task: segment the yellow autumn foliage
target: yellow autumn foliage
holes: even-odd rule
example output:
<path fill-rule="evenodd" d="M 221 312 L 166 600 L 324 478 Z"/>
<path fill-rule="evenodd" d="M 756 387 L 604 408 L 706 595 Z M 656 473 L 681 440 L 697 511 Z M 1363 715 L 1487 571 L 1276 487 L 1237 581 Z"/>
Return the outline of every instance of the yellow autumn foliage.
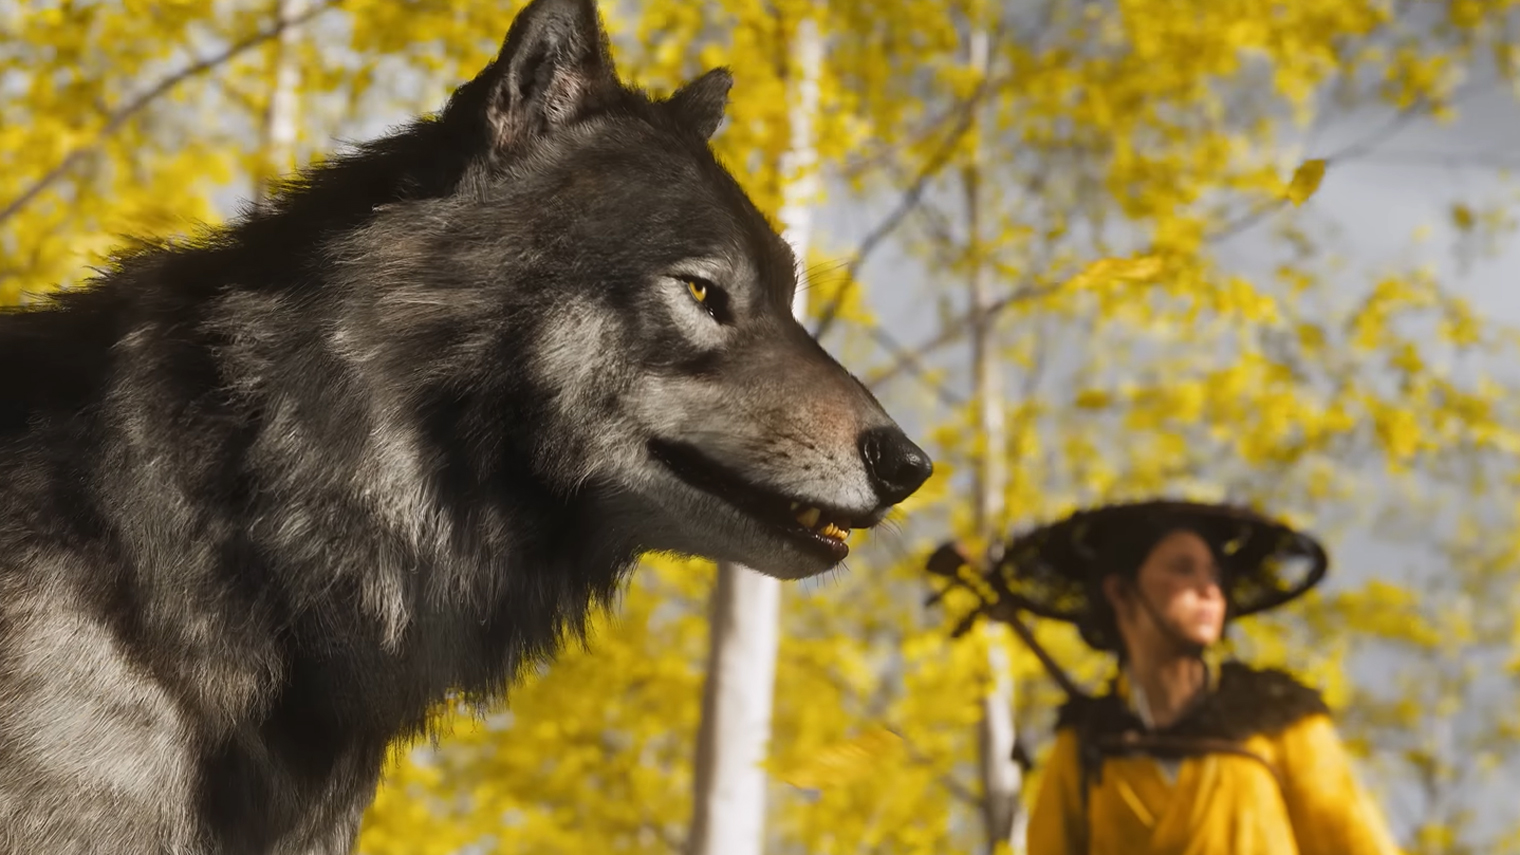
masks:
<path fill-rule="evenodd" d="M 1294 205 L 1301 205 L 1309 199 L 1318 189 L 1323 179 L 1326 170 L 1327 162 L 1323 159 L 1311 159 L 1301 164 L 1295 171 L 1285 191 L 1286 196 Z"/>
<path fill-rule="evenodd" d="M 814 237 L 812 311 L 837 304 L 839 324 L 824 342 L 864 376 L 898 363 L 875 329 L 880 299 L 912 277 L 934 298 L 958 295 L 969 263 L 952 180 L 979 150 L 990 200 L 976 259 L 1005 297 L 996 326 L 1008 379 L 1009 526 L 1052 518 L 1085 503 L 1156 492 L 1259 501 L 1323 532 L 1336 550 L 1336 570 L 1373 580 L 1315 595 L 1290 613 L 1239 626 L 1231 643 L 1258 662 L 1283 665 L 1326 688 L 1350 739 L 1387 782 L 1424 799 L 1398 828 L 1411 852 L 1520 851 L 1512 815 L 1482 799 L 1481 767 L 1515 765 L 1517 699 L 1507 685 L 1481 684 L 1466 662 L 1520 668 L 1515 582 L 1520 579 L 1520 432 L 1513 332 L 1485 319 L 1434 270 L 1388 264 L 1371 283 L 1338 272 L 1309 198 L 1377 139 L 1338 152 L 1303 148 L 1309 126 L 1364 107 L 1448 120 L 1464 83 L 1488 62 L 1512 85 L 1519 55 L 1503 0 L 1443 0 L 1418 6 L 1429 27 L 1384 0 L 1040 2 L 650 0 L 607 7 L 618 59 L 637 81 L 659 92 L 716 63 L 735 69 L 734 105 L 715 145 L 760 205 L 775 214 L 785 180 L 779 161 L 789 142 L 789 41 L 803 15 L 815 15 L 828 43 L 817 132 L 829 202 L 871 222 L 922 175 L 928 191 L 892 239 L 899 261 L 845 274 L 850 245 L 824 232 Z M 0 301 L 78 281 L 128 234 L 153 239 L 219 220 L 279 164 L 261 140 L 277 60 L 297 66 L 299 161 L 429 107 L 491 56 L 520 3 L 473 0 L 312 0 L 291 54 L 278 55 L 273 3 L 248 0 L 14 0 L 0 11 Z M 933 544 L 972 532 L 966 475 L 985 443 L 962 389 L 965 317 L 946 309 L 914 369 L 885 372 L 876 392 L 933 442 L 937 474 L 884 531 L 859 538 L 848 572 L 788 588 L 777 682 L 769 852 L 978 853 L 974 728 L 988 661 L 975 636 L 951 643 L 947 628 L 974 604 L 964 591 L 927 610 L 923 556 Z M 398 746 L 359 843 L 364 855 L 680 851 L 688 822 L 712 569 L 701 563 L 651 559 L 612 613 L 496 710 L 443 709 L 437 742 Z M 1018 720 L 1037 759 L 1058 696 L 1028 652 L 1003 639 L 1019 683 Z M 1039 625 L 1037 635 L 1090 686 L 1109 669 L 1065 627 Z M 1248 230 L 1274 251 L 1267 270 L 1234 266 L 1220 246 Z M 972 23 L 998 32 L 987 78 L 967 68 L 964 33 Z M 1449 215 L 1464 235 L 1502 221 L 1464 200 Z M 1365 657 L 1398 665 L 1366 681 Z"/>

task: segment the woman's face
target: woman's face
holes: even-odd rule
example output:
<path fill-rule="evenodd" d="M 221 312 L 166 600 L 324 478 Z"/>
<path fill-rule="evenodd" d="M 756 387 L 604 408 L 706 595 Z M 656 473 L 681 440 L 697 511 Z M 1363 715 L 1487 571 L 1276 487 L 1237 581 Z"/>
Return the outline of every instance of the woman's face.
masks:
<path fill-rule="evenodd" d="M 1142 564 L 1132 587 L 1116 576 L 1105 581 L 1105 592 L 1113 605 L 1127 648 L 1133 652 L 1141 645 L 1154 650 L 1156 645 L 1175 647 L 1177 639 L 1202 648 L 1212 644 L 1221 637 L 1225 620 L 1226 602 L 1220 585 L 1219 568 L 1206 542 L 1194 532 L 1179 530 L 1168 535 L 1155 546 Z M 1145 598 L 1145 604 L 1136 600 L 1136 594 Z M 1156 626 L 1158 619 L 1165 624 L 1165 628 Z"/>

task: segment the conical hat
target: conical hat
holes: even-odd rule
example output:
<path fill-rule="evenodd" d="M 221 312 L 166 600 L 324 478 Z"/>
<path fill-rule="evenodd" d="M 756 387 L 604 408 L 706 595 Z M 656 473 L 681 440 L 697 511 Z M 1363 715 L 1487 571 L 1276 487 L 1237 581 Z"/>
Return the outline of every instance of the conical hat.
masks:
<path fill-rule="evenodd" d="M 1328 557 L 1318 540 L 1250 509 L 1237 506 L 1161 500 L 1089 508 L 1019 535 L 1007 544 L 989 583 L 1014 606 L 1040 616 L 1076 624 L 1089 644 L 1101 650 L 1115 650 L 1118 642 L 1111 612 L 1100 590 L 1103 577 L 1137 567 L 1160 539 L 1179 528 L 1194 531 L 1208 542 L 1220 564 L 1222 586 L 1229 605 L 1229 618 L 1240 617 L 1275 608 L 1304 594 L 1322 580 L 1328 569 Z M 952 559 L 948 544 L 930 558 L 930 571 L 952 575 L 961 563 Z"/>

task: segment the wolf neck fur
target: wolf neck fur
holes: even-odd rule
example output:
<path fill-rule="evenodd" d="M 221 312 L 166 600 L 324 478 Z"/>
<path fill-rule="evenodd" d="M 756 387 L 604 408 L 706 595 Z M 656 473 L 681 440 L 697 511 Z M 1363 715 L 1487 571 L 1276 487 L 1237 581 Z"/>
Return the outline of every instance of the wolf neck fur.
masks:
<path fill-rule="evenodd" d="M 422 727 L 426 711 L 450 690 L 483 698 L 502 692 L 518 669 L 551 653 L 567 635 L 578 634 L 591 607 L 610 600 L 638 550 L 634 542 L 593 537 L 592 508 L 576 497 L 559 495 L 528 470 L 477 472 L 470 464 L 434 458 L 424 433 L 467 434 L 473 403 L 449 399 L 460 390 L 437 390 L 436 425 L 402 425 L 385 398 L 396 391 L 375 386 L 322 345 L 323 328 L 342 324 L 336 308 L 306 296 L 349 283 L 313 282 L 312 254 L 329 251 L 331 235 L 361 231 L 386 205 L 444 198 L 476 168 L 469 159 L 439 160 L 439 151 L 459 150 L 435 139 L 459 132 L 444 121 L 428 120 L 311 171 L 279 192 L 270 204 L 192 242 L 143 248 L 86 288 L 59 296 L 56 308 L 0 316 L 0 353 L 24 350 L 12 364 L 80 366 L 69 394 L 5 387 L 7 400 L 24 408 L 25 433 L 0 433 L 0 444 L 27 450 L 43 431 L 81 430 L 80 413 L 129 425 L 130 447 L 96 449 L 101 465 L 92 477 L 123 503 L 152 506 L 155 532 L 128 528 L 141 515 L 96 521 L 102 549 L 121 556 L 117 582 L 143 601 L 172 596 L 203 600 L 201 608 L 238 613 L 262 627 L 258 649 L 220 650 L 218 642 L 166 637 L 150 626 L 136 627 L 128 641 L 145 663 L 182 691 L 187 708 L 229 724 L 269 714 L 305 683 L 299 673 L 345 671 L 344 685 L 365 687 L 362 696 L 321 700 L 335 727 L 383 740 Z M 129 401 L 169 402 L 167 385 L 188 374 L 216 379 L 217 396 L 176 409 L 130 407 Z M 302 401 L 315 394 L 344 398 L 348 424 L 312 422 Z M 149 299 L 196 306 L 196 329 L 157 325 Z M 234 335 L 218 313 L 259 307 L 260 331 Z M 189 591 L 169 589 L 161 564 L 195 567 L 197 584 Z M 263 505 L 269 482 L 298 487 L 299 501 L 279 508 Z M 252 532 L 234 531 L 229 521 L 254 508 L 261 525 Z M 337 458 L 347 482 L 316 476 Z M 407 503 L 381 506 L 367 495 L 411 496 Z M 73 334 L 28 335 L 40 326 L 73 328 Z M 237 270 L 236 282 L 208 278 L 211 270 Z M 367 439 L 355 439 L 355 424 L 367 425 Z M 258 427 L 240 433 L 229 426 L 246 422 Z M 526 418 L 537 404 L 523 399 Z"/>

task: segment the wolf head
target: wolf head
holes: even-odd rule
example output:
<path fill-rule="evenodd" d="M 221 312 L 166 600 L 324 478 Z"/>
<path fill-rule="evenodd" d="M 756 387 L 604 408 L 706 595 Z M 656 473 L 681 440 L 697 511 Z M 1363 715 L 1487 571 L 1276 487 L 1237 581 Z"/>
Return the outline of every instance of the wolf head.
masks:
<path fill-rule="evenodd" d="M 665 551 L 735 561 L 779 577 L 798 578 L 825 571 L 846 556 L 849 530 L 873 526 L 930 476 L 931 459 L 896 426 L 869 392 L 817 345 L 790 313 L 798 267 L 791 251 L 711 152 L 708 141 L 722 121 L 731 79 L 723 69 L 709 71 L 661 101 L 620 83 L 593 0 L 535 0 L 515 19 L 499 57 L 453 95 L 438 122 L 451 144 L 470 151 L 462 176 L 449 194 L 384 206 L 372 223 L 333 251 L 361 292 L 354 311 L 369 313 L 369 322 L 348 327 L 350 354 L 390 353 L 411 377 L 436 378 L 432 412 L 450 412 L 446 430 L 466 456 L 461 494 L 488 494 L 491 482 L 526 476 L 548 486 L 553 501 L 590 503 L 597 527 L 643 551 Z M 382 313 L 377 303 L 406 313 Z"/>

